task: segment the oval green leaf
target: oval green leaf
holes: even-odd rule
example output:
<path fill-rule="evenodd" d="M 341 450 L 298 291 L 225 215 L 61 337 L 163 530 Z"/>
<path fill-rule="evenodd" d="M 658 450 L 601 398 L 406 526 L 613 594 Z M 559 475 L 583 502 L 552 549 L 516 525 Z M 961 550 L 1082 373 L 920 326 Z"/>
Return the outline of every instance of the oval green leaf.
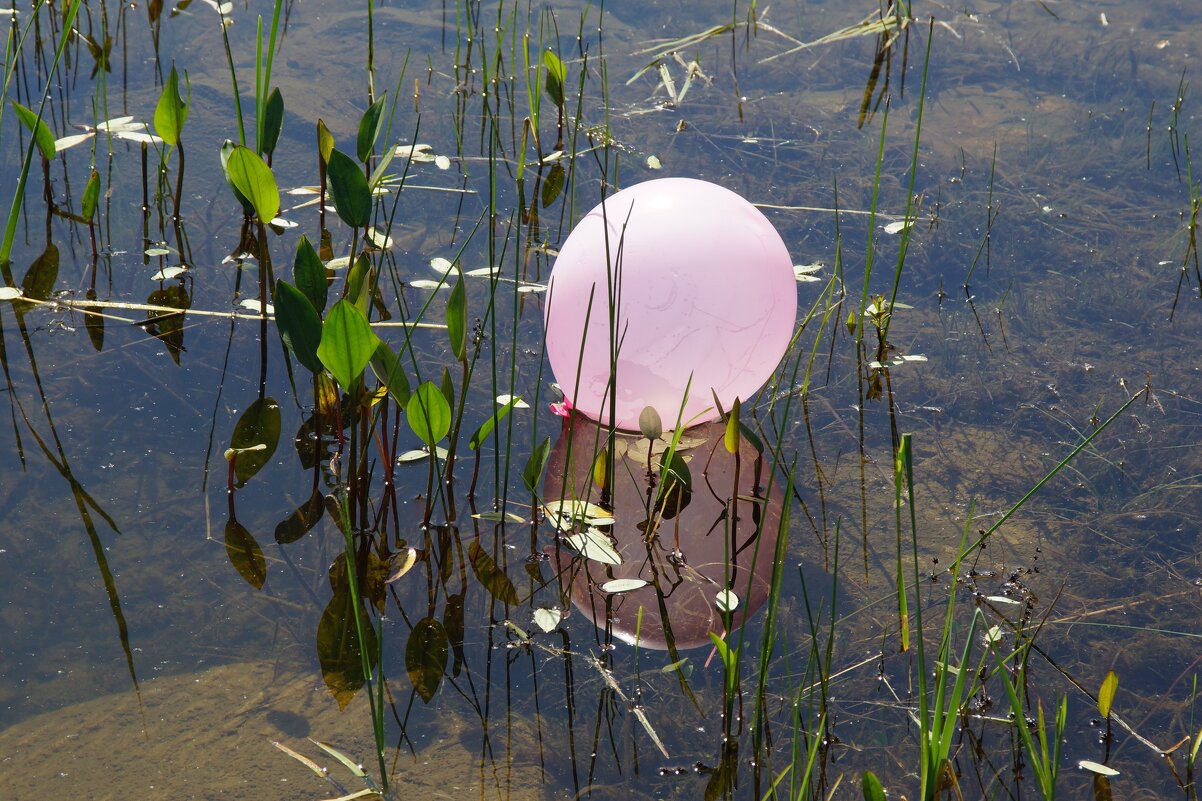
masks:
<path fill-rule="evenodd" d="M 283 342 L 302 366 L 314 373 L 320 372 L 323 366 L 317 354 L 323 333 L 322 322 L 309 298 L 300 290 L 279 278 L 273 298 L 276 323 Z"/>
<path fill-rule="evenodd" d="M 545 89 L 547 94 L 558 107 L 562 108 L 565 102 L 564 93 L 564 86 L 566 79 L 566 68 L 561 59 L 549 49 L 543 52 L 543 64 L 546 71 Z"/>
<path fill-rule="evenodd" d="M 505 573 L 497 564 L 491 555 L 481 547 L 477 540 L 472 540 L 469 545 L 468 553 L 474 573 L 480 582 L 494 598 L 509 606 L 517 606 L 520 601 L 513 583 Z"/>
<path fill-rule="evenodd" d="M 406 416 L 411 430 L 428 446 L 432 447 L 447 435 L 450 429 L 452 413 L 450 407 L 438 386 L 427 380 L 418 387 L 409 400 L 406 409 Z"/>
<path fill-rule="evenodd" d="M 86 185 L 81 204 L 81 216 L 86 220 L 91 222 L 95 216 L 98 204 L 100 189 L 100 177 L 98 172 L 93 168 Z"/>
<path fill-rule="evenodd" d="M 256 589 L 261 589 L 266 581 L 267 568 L 264 555 L 259 545 L 251 533 L 234 519 L 230 519 L 225 525 L 225 543 L 228 559 L 245 581 Z"/>
<path fill-rule="evenodd" d="M 13 100 L 11 104 L 22 123 L 34 134 L 35 141 L 42 157 L 48 161 L 54 159 L 56 152 L 55 137 L 47 124 L 31 109 Z"/>
<path fill-rule="evenodd" d="M 177 146 L 188 114 L 188 107 L 179 92 L 177 71 L 173 65 L 157 103 L 153 118 L 155 131 L 167 144 L 173 147 Z"/>
<path fill-rule="evenodd" d="M 253 207 L 260 221 L 266 224 L 278 215 L 280 207 L 280 198 L 277 185 L 271 170 L 260 156 L 248 148 L 240 145 L 235 145 L 225 164 L 226 174 L 231 184 Z"/>
<path fill-rule="evenodd" d="M 316 355 L 342 387 L 346 391 L 362 373 L 380 342 L 363 313 L 351 303 L 344 299 L 335 304 L 331 309 L 322 327 L 321 341 Z"/>
<path fill-rule="evenodd" d="M 467 333 L 466 328 L 466 292 L 462 276 L 460 275 L 447 300 L 446 319 L 448 334 L 454 358 L 461 362 L 466 358 Z"/>
<path fill-rule="evenodd" d="M 381 341 L 371 358 L 371 367 L 377 378 L 391 396 L 403 410 L 406 407 L 411 396 L 411 391 L 407 376 L 399 358 L 386 341 Z"/>
<path fill-rule="evenodd" d="M 238 487 L 242 486 L 255 475 L 273 456 L 278 444 L 281 428 L 281 415 L 279 405 L 270 397 L 255 400 L 239 418 L 232 433 L 230 447 L 239 451 L 234 462 L 235 473 L 238 479 Z"/>
<path fill-rule="evenodd" d="M 525 466 L 522 473 L 523 483 L 532 494 L 537 495 L 542 476 L 550 453 L 550 437 L 545 437 L 532 453 Z"/>
<path fill-rule="evenodd" d="M 359 124 L 357 138 L 357 154 L 360 162 L 366 163 L 371 153 L 382 129 L 383 121 L 383 114 L 386 98 L 386 94 L 372 104 L 363 115 Z"/>
<path fill-rule="evenodd" d="M 480 426 L 470 439 L 469 444 L 470 449 L 474 450 L 478 449 L 483 440 L 490 434 L 498 423 L 505 418 L 513 407 L 522 401 L 521 396 L 514 396 L 507 402 L 496 410 L 493 415 Z"/>
<path fill-rule="evenodd" d="M 354 227 L 365 227 L 370 220 L 372 208 L 372 199 L 366 178 L 357 163 L 338 149 L 333 149 L 328 160 L 327 173 L 331 193 L 338 216 L 348 225 Z"/>
<path fill-rule="evenodd" d="M 273 153 L 281 133 L 284 115 L 284 102 L 279 87 L 273 89 L 268 98 L 266 103 L 263 128 L 263 139 L 259 148 L 262 153 L 269 155 Z"/>
<path fill-rule="evenodd" d="M 302 235 L 299 242 L 293 268 L 293 277 L 297 288 L 304 293 L 319 314 L 325 311 L 328 299 L 328 283 L 325 269 L 316 251 L 306 236 Z"/>
<path fill-rule="evenodd" d="M 1118 678 L 1114 671 L 1109 671 L 1105 677 L 1101 685 L 1098 696 L 1098 706 L 1101 717 L 1106 718 L 1110 716 L 1113 702 L 1118 686 Z"/>

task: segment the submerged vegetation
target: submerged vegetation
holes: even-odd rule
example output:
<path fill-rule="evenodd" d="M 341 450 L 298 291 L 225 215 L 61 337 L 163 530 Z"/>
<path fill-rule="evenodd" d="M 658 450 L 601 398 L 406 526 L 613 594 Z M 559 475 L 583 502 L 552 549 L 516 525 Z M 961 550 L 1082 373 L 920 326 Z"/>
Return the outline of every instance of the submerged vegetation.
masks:
<path fill-rule="evenodd" d="M 1021 124 L 948 75 L 989 60 L 1026 60 L 992 24 L 932 2 L 859 9 L 704 3 L 683 13 L 469 2 L 417 11 L 375 4 L 197 3 L 35 2 L 10 13 L 0 165 L 14 187 L 0 257 L 0 353 L 11 420 L 3 461 L 15 478 L 5 508 L 4 608 L 39 622 L 49 613 L 19 589 L 57 582 L 46 607 L 102 598 L 78 634 L 102 652 L 115 648 L 141 712 L 150 672 L 268 661 L 278 674 L 318 675 L 339 715 L 334 732 L 282 724 L 252 797 L 270 797 L 302 765 L 345 797 L 405 797 L 431 762 L 484 797 L 941 798 L 1197 796 L 1198 505 L 1192 373 L 1166 354 L 1196 337 L 1198 191 L 1190 157 L 1188 81 L 1148 44 L 1141 90 L 1173 96 L 1168 115 L 1091 87 L 1080 106 L 1057 105 L 1054 68 L 1034 67 L 1040 101 Z M 771 215 L 797 262 L 799 316 L 791 347 L 765 388 L 695 427 L 674 409 L 645 409 L 637 431 L 614 431 L 574 413 L 545 364 L 542 327 L 550 265 L 574 221 L 619 188 L 665 174 L 700 176 L 739 191 Z M 64 701 L 38 684 L 73 633 L 34 623 L 14 627 L 32 661 L 0 669 L 12 732 Z M 1072 26 L 1088 56 L 1114 55 L 1116 44 L 1038 3 L 1010 24 Z M 45 794 L 47 773 L 25 759 L 19 798 Z M 455 766 L 443 765 L 433 744 L 461 740 Z M 1163 180 L 1174 186 L 1176 208 L 1151 205 Z M 613 292 L 582 313 L 618 317 Z M 268 686 L 254 708 L 287 719 Z M 1107 197 L 1117 173 L 1129 174 L 1130 197 Z M 89 560 L 64 555 L 82 529 Z M 1091 149 L 1091 161 L 1066 163 L 1069 149 Z"/>

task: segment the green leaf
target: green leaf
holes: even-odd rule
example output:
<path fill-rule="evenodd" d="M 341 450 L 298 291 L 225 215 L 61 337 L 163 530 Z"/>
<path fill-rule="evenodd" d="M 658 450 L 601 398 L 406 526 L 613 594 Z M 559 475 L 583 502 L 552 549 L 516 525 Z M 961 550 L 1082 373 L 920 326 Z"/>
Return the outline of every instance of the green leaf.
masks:
<path fill-rule="evenodd" d="M 267 571 L 265 558 L 261 548 L 251 533 L 234 519 L 229 519 L 225 527 L 225 544 L 228 558 L 239 574 L 255 589 L 261 589 L 266 581 Z"/>
<path fill-rule="evenodd" d="M 520 396 L 515 396 L 506 403 L 498 408 L 490 418 L 483 423 L 471 437 L 469 443 L 469 447 L 473 450 L 478 449 L 480 445 L 489 435 L 500 421 L 504 419 L 515 405 L 522 400 Z"/>
<path fill-rule="evenodd" d="M 322 337 L 316 355 L 344 389 L 348 390 L 363 371 L 380 342 L 364 314 L 344 298 L 332 307 L 322 327 Z"/>
<path fill-rule="evenodd" d="M 320 315 L 325 309 L 328 298 L 328 283 L 325 269 L 317 253 L 306 236 L 302 235 L 299 241 L 293 269 L 293 275 L 297 288 L 303 292 Z"/>
<path fill-rule="evenodd" d="M 25 298 L 40 300 L 47 299 L 53 291 L 56 284 L 60 266 L 60 252 L 56 245 L 49 243 L 40 255 L 31 263 L 22 280 L 22 293 Z M 18 303 L 17 308 L 23 309 L 33 304 Z"/>
<path fill-rule="evenodd" d="M 532 494 L 537 495 L 545 467 L 549 457 L 551 443 L 549 437 L 545 437 L 541 443 L 535 448 L 523 469 L 522 476 L 525 486 Z"/>
<path fill-rule="evenodd" d="M 324 498 L 320 489 L 314 489 L 309 499 L 303 503 L 286 518 L 277 525 L 274 534 L 276 542 L 280 544 L 289 544 L 298 540 L 315 527 L 321 519 L 325 509 Z"/>
<path fill-rule="evenodd" d="M 466 326 L 466 292 L 462 275 L 460 275 L 451 291 L 447 302 L 446 315 L 447 328 L 453 356 L 457 360 L 461 362 L 465 360 L 466 356 L 467 333 Z"/>
<path fill-rule="evenodd" d="M 383 115 L 386 99 L 386 93 L 369 107 L 363 115 L 359 123 L 357 139 L 357 154 L 360 162 L 366 163 L 371 154 L 382 128 L 384 120 Z"/>
<path fill-rule="evenodd" d="M 566 79 L 566 68 L 562 61 L 554 52 L 549 49 L 543 52 L 543 64 L 546 71 L 545 88 L 547 94 L 558 107 L 562 108 L 565 102 L 564 97 L 564 86 Z"/>
<path fill-rule="evenodd" d="M 370 306 L 372 287 L 373 282 L 370 278 L 371 272 L 371 262 L 366 254 L 361 254 L 355 261 L 347 275 L 346 284 L 345 299 L 351 302 L 362 312 L 366 315 Z"/>
<path fill-rule="evenodd" d="M 242 206 L 245 214 L 249 216 L 255 214 L 255 208 L 251 203 L 234 184 L 229 171 L 229 160 L 237 146 L 235 143 L 226 138 L 220 150 L 220 159 L 224 176 L 233 193 Z"/>
<path fill-rule="evenodd" d="M 81 215 L 85 220 L 92 221 L 97 211 L 100 189 L 100 177 L 98 172 L 93 168 L 86 184 L 81 204 Z"/>
<path fill-rule="evenodd" d="M 173 64 L 170 73 L 161 93 L 154 113 L 153 122 L 156 133 L 171 147 L 177 147 L 188 113 L 188 106 L 180 95 L 178 75 Z"/>
<path fill-rule="evenodd" d="M 729 414 L 727 418 L 724 439 L 724 444 L 727 452 L 733 455 L 738 453 L 740 444 L 740 419 L 741 405 L 740 401 L 736 396 Z"/>
<path fill-rule="evenodd" d="M 410 400 L 411 392 L 407 376 L 398 356 L 387 343 L 381 340 L 371 358 L 371 366 L 377 378 L 403 410 Z"/>
<path fill-rule="evenodd" d="M 260 144 L 260 151 L 268 155 L 272 154 L 278 142 L 282 129 L 284 114 L 284 102 L 279 87 L 273 89 L 267 99 L 265 109 L 263 129 L 263 140 Z"/>
<path fill-rule="evenodd" d="M 427 380 L 413 393 L 406 407 L 406 416 L 411 430 L 428 446 L 432 448 L 447 435 L 450 429 L 452 413 L 450 407 L 438 386 Z"/>
<path fill-rule="evenodd" d="M 505 573 L 496 563 L 492 556 L 481 547 L 477 540 L 472 540 L 469 545 L 468 554 L 474 573 L 482 585 L 498 600 L 510 606 L 517 606 L 520 601 L 513 583 Z"/>
<path fill-rule="evenodd" d="M 1098 694 L 1098 705 L 1099 711 L 1103 718 L 1107 718 L 1110 716 L 1113 702 L 1118 686 L 1118 678 L 1114 671 L 1109 671 L 1103 681 Z"/>
<path fill-rule="evenodd" d="M 259 155 L 245 146 L 235 145 L 225 165 L 227 176 L 232 185 L 253 207 L 260 221 L 266 224 L 277 216 L 280 208 L 280 198 L 277 185 L 271 170 Z"/>
<path fill-rule="evenodd" d="M 551 168 L 543 182 L 540 195 L 542 206 L 545 208 L 550 206 L 560 195 L 564 187 L 566 174 L 563 165 L 557 161 Z"/>
<path fill-rule="evenodd" d="M 433 697 L 442 679 L 449 654 L 449 642 L 447 633 L 442 623 L 434 618 L 428 617 L 416 622 L 407 641 L 405 659 L 407 673 L 414 688 L 423 701 L 428 703 Z"/>
<path fill-rule="evenodd" d="M 238 479 L 237 486 L 241 487 L 256 474 L 272 457 L 278 444 L 281 430 L 281 415 L 279 406 L 272 397 L 258 398 L 242 414 L 235 425 L 230 442 L 230 447 L 239 451 L 234 458 L 235 473 Z"/>
<path fill-rule="evenodd" d="M 660 498 L 662 505 L 662 514 L 665 519 L 672 519 L 684 509 L 691 501 L 691 473 L 680 451 L 672 451 L 670 460 L 668 450 L 661 454 L 659 463 L 661 478 Z"/>
<path fill-rule="evenodd" d="M 455 399 L 454 386 L 449 369 L 444 367 L 440 386 L 440 390 L 449 407 L 453 408 L 455 404 Z"/>
<path fill-rule="evenodd" d="M 327 174 L 331 192 L 338 216 L 348 225 L 354 227 L 365 227 L 370 220 L 372 208 L 372 197 L 365 177 L 359 166 L 348 156 L 334 148 L 328 160 Z"/>
<path fill-rule="evenodd" d="M 322 371 L 322 363 L 317 353 L 323 334 L 322 321 L 310 300 L 301 290 L 278 278 L 273 297 L 276 323 L 282 340 L 301 365 L 314 373 Z"/>
<path fill-rule="evenodd" d="M 357 613 L 367 642 L 363 644 L 370 665 L 374 666 L 378 652 L 374 625 L 361 605 L 356 609 L 348 582 L 344 555 L 340 555 L 330 570 L 333 594 L 319 621 L 316 636 L 316 649 L 324 681 L 341 709 L 345 708 L 365 682 L 359 639 L 355 619 Z"/>
<path fill-rule="evenodd" d="M 322 119 L 319 118 L 316 125 L 318 150 L 322 164 L 327 164 L 335 147 L 335 139 Z"/>
<path fill-rule="evenodd" d="M 865 771 L 862 781 L 862 791 L 865 801 L 885 801 L 886 797 L 883 787 L 879 779 L 870 771 Z"/>
<path fill-rule="evenodd" d="M 11 104 L 23 124 L 33 133 L 38 148 L 43 158 L 48 161 L 52 160 L 56 154 L 55 138 L 51 130 L 44 120 L 39 119 L 38 115 L 29 108 L 13 100 Z"/>

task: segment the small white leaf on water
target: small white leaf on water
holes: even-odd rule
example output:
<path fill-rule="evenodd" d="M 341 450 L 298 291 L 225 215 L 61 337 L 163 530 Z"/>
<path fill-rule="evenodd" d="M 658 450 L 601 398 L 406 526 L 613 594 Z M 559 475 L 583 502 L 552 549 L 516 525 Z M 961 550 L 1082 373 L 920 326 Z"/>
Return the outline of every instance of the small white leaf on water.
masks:
<path fill-rule="evenodd" d="M 286 190 L 285 194 L 301 196 L 311 196 L 319 194 L 319 190 L 315 187 L 302 186 Z"/>
<path fill-rule="evenodd" d="M 22 296 L 22 292 L 19 288 L 11 287 L 0 287 L 0 300 L 12 300 Z"/>
<path fill-rule="evenodd" d="M 672 663 L 666 665 L 659 669 L 661 673 L 668 673 L 681 669 L 688 661 L 687 657 Z"/>
<path fill-rule="evenodd" d="M 550 633 L 556 629 L 562 617 L 562 612 L 557 608 L 538 608 L 534 610 L 532 618 L 535 625 L 539 627 L 544 633 Z"/>
<path fill-rule="evenodd" d="M 161 246 L 152 246 L 144 251 L 145 255 L 151 257 L 165 256 L 171 254 L 171 249 Z"/>
<path fill-rule="evenodd" d="M 1079 760 L 1078 767 L 1103 776 L 1111 777 L 1119 775 L 1120 772 L 1108 766 L 1089 760 Z"/>
<path fill-rule="evenodd" d="M 240 306 L 249 310 L 255 313 L 259 313 L 261 310 L 261 304 L 258 299 L 248 298 L 241 301 Z M 265 307 L 265 313 L 269 315 L 274 315 L 274 308 L 272 304 L 268 303 Z"/>
<path fill-rule="evenodd" d="M 722 589 L 715 595 L 715 603 L 718 609 L 723 612 L 732 612 L 739 606 L 739 600 L 737 595 L 728 589 Z"/>
<path fill-rule="evenodd" d="M 432 269 L 441 274 L 445 275 L 453 269 L 453 263 L 448 259 L 441 257 L 435 257 L 430 260 L 429 264 Z"/>
<path fill-rule="evenodd" d="M 519 294 L 534 293 L 539 293 L 547 291 L 547 287 L 543 285 L 533 284 L 520 284 L 517 290 Z"/>
<path fill-rule="evenodd" d="M 114 137 L 140 144 L 163 144 L 164 142 L 160 137 L 140 131 L 130 130 L 123 130 L 114 133 Z"/>
<path fill-rule="evenodd" d="M 155 273 L 151 278 L 153 281 L 162 281 L 172 279 L 185 272 L 187 268 L 183 266 L 171 266 L 163 269 Z"/>
<path fill-rule="evenodd" d="M 439 155 L 434 158 L 435 165 L 441 170 L 448 170 L 452 164 L 448 156 L 443 155 Z"/>
<path fill-rule="evenodd" d="M 897 234 L 907 229 L 913 224 L 913 220 L 899 220 L 887 224 L 882 227 L 883 231 L 888 234 Z"/>
<path fill-rule="evenodd" d="M 1001 629 L 999 626 L 993 625 L 984 633 L 984 640 L 986 644 L 994 644 L 1001 641 L 1003 634 Z"/>
<path fill-rule="evenodd" d="M 409 286 L 419 289 L 448 289 L 451 287 L 446 282 L 442 282 L 424 279 L 418 279 L 408 283 Z"/>
<path fill-rule="evenodd" d="M 563 150 L 556 150 L 544 157 L 540 163 L 544 165 L 558 161 L 563 157 Z"/>
<path fill-rule="evenodd" d="M 112 132 L 125 129 L 135 118 L 132 116 L 123 116 L 100 122 L 96 125 L 95 130 L 99 131 Z"/>
<path fill-rule="evenodd" d="M 621 564 L 621 557 L 612 546 L 607 536 L 602 532 L 596 529 L 589 529 L 584 532 L 568 536 L 565 541 L 579 553 L 586 558 L 602 563 L 616 566 Z"/>
<path fill-rule="evenodd" d="M 499 272 L 499 269 L 490 267 L 482 267 L 464 272 L 466 276 L 475 277 L 486 277 L 491 276 Z"/>
<path fill-rule="evenodd" d="M 601 585 L 600 589 L 604 592 L 614 594 L 627 592 L 642 588 L 648 585 L 647 580 L 639 579 L 624 578 L 608 581 Z"/>
<path fill-rule="evenodd" d="M 269 225 L 283 229 L 290 229 L 298 227 L 298 223 L 292 221 L 281 217 L 274 217 L 269 223 Z"/>
<path fill-rule="evenodd" d="M 366 237 L 377 247 L 383 250 L 388 250 L 392 248 L 394 244 L 392 238 L 372 227 L 368 227 Z"/>
<path fill-rule="evenodd" d="M 646 160 L 646 165 L 649 169 L 656 170 L 662 169 L 662 162 L 654 155 L 649 155 Z"/>
<path fill-rule="evenodd" d="M 569 522 L 566 526 L 556 526 L 562 530 L 569 527 L 572 520 L 585 520 L 595 518 L 604 519 L 607 525 L 612 523 L 612 513 L 600 506 L 592 503 L 571 498 L 552 501 L 544 505 L 543 509 L 549 520 L 553 518 L 567 518 Z"/>
<path fill-rule="evenodd" d="M 503 394 L 496 397 L 496 401 L 498 405 L 505 405 L 516 398 L 516 402 L 514 403 L 512 408 L 517 409 L 529 409 L 530 405 L 520 398 L 520 396 L 516 396 L 509 394 Z"/>
<path fill-rule="evenodd" d="M 427 144 L 417 144 L 413 145 L 405 145 L 397 146 L 395 153 L 397 157 L 408 158 L 415 162 L 425 163 L 434 161 L 435 157 L 432 153 L 432 146 Z"/>
<path fill-rule="evenodd" d="M 925 362 L 929 360 L 927 356 L 919 354 L 910 354 L 908 355 L 903 355 L 899 356 L 900 361 L 905 362 Z"/>
<path fill-rule="evenodd" d="M 341 257 L 337 257 L 325 263 L 324 266 L 329 269 L 334 270 L 343 269 L 349 266 L 350 262 L 350 256 L 343 256 Z"/>
<path fill-rule="evenodd" d="M 1018 605 L 1021 603 L 1015 599 L 1004 596 L 995 595 L 991 596 L 987 596 L 986 599 L 991 602 L 996 603 L 1012 605 Z"/>
<path fill-rule="evenodd" d="M 392 569 L 391 575 L 385 581 L 385 583 L 392 583 L 398 580 L 410 570 L 416 562 L 417 558 L 417 552 L 413 547 L 409 547 L 404 550 L 396 553 L 392 557 L 389 564 Z"/>
<path fill-rule="evenodd" d="M 55 146 L 56 152 L 62 152 L 83 142 L 86 141 L 94 136 L 94 132 L 87 132 L 82 134 L 70 135 L 60 138 L 55 141 Z"/>
<path fill-rule="evenodd" d="M 429 450 L 424 448 L 406 451 L 396 458 L 396 463 L 409 463 L 429 459 Z M 435 448 L 435 454 L 437 458 L 446 460 L 450 452 L 445 448 L 440 446 Z"/>

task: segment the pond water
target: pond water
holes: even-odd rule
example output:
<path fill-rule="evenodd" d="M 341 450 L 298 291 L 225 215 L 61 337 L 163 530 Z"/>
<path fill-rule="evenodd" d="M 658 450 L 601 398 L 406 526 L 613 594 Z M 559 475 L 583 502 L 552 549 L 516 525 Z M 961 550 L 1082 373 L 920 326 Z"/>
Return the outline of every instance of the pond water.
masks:
<path fill-rule="evenodd" d="M 874 3 L 464 4 L 234 3 L 192 3 L 83 4 L 52 79 L 64 9 L 18 6 L 8 98 L 36 110 L 50 81 L 43 119 L 58 138 L 133 117 L 31 166 L 3 284 L 25 296 L 0 302 L 5 434 L 0 435 L 0 785 L 6 798 L 331 798 L 385 781 L 392 797 L 567 798 L 857 797 L 867 770 L 895 797 L 920 797 L 922 696 L 949 660 L 967 677 L 946 774 L 967 798 L 1043 792 L 1012 715 L 1004 679 L 1016 675 L 1032 722 L 1067 702 L 1057 784 L 1062 797 L 1196 797 L 1190 755 L 1200 738 L 1196 678 L 1202 663 L 1202 557 L 1197 346 L 1202 310 L 1195 232 L 1202 191 L 1190 164 L 1202 7 L 1187 2 L 926 2 L 884 12 Z M 675 416 L 657 442 L 560 417 L 543 346 L 544 291 L 556 253 L 576 221 L 614 189 L 664 175 L 709 179 L 756 203 L 778 229 L 798 270 L 798 336 L 766 390 L 742 404 L 738 456 L 726 450 L 724 424 L 685 431 L 674 450 L 686 467 L 660 471 Z M 401 390 L 377 393 L 373 371 L 352 402 L 290 355 L 259 303 L 267 273 L 290 282 L 302 233 L 318 248 L 331 276 L 327 321 L 364 237 L 302 190 L 320 184 L 318 119 L 352 162 L 370 98 L 387 100 L 370 164 L 400 145 L 372 212 L 379 245 L 367 249 L 380 289 L 362 301 L 417 392 L 451 396 L 450 458 L 428 459 Z M 267 42 L 279 7 L 277 50 L 266 85 L 283 95 L 282 133 L 269 159 L 289 228 L 253 225 L 226 183 L 218 154 L 225 139 L 241 142 L 235 76 L 248 145 L 255 149 L 256 19 Z M 174 64 L 189 108 L 178 149 L 140 143 Z M 3 186 L 16 187 L 30 135 L 11 104 L 1 121 Z M 445 326 L 455 278 L 438 259 L 462 265 L 466 311 L 462 362 Z M 598 504 L 561 527 L 540 505 L 564 494 Z M 100 188 L 93 229 L 81 214 L 92 168 Z M 1109 722 L 1097 705 L 1108 672 L 1119 678 Z M 312 741 L 325 741 L 364 766 L 362 779 Z M 525 398 L 473 443 L 508 394 Z M 275 742 L 330 769 L 321 778 Z M 952 631 L 948 660 L 936 655 L 946 619 Z M 1081 760 L 1119 771 L 1102 781 Z"/>

